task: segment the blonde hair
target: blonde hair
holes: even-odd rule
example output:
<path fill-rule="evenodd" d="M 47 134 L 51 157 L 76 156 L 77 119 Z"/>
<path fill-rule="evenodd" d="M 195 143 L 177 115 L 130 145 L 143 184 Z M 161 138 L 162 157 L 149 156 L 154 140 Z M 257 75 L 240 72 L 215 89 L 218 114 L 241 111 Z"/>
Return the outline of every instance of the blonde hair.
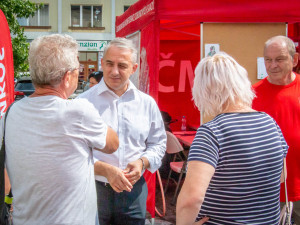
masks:
<path fill-rule="evenodd" d="M 61 81 L 64 75 L 68 71 L 76 70 L 79 66 L 78 57 L 78 47 L 77 43 L 71 36 L 67 35 L 54 34 L 52 35 L 42 36 L 37 38 L 30 44 L 29 55 L 29 64 L 30 74 L 32 78 L 34 85 L 41 86 L 47 85 L 54 86 L 58 85 Z"/>
<path fill-rule="evenodd" d="M 247 71 L 235 61 L 232 57 L 225 53 L 221 52 L 210 57 L 206 57 L 199 62 L 195 70 L 195 77 L 192 92 L 194 102 L 198 109 L 206 114 L 215 116 L 228 109 L 228 107 L 240 104 L 251 107 L 253 99 L 255 95 L 251 87 L 251 82 L 249 81 Z"/>

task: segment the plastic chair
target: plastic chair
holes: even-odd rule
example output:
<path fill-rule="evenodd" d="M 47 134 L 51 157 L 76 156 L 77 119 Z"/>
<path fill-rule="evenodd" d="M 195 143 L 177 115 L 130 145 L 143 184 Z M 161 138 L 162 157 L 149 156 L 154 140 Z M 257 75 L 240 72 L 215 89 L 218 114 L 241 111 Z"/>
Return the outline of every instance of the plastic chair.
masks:
<path fill-rule="evenodd" d="M 176 189 L 174 195 L 172 199 L 171 204 L 175 204 L 175 203 L 179 189 L 180 184 L 183 176 L 186 172 L 187 159 L 184 153 L 184 149 L 174 134 L 170 132 L 166 131 L 167 135 L 167 143 L 166 152 L 169 154 L 175 154 L 173 160 L 170 164 L 170 170 L 165 187 L 165 194 L 166 194 L 168 187 L 170 179 L 172 179 L 176 184 Z M 173 179 L 171 178 L 172 172 L 175 172 L 179 174 L 179 177 L 177 182 Z M 180 161 L 177 161 L 179 157 Z"/>

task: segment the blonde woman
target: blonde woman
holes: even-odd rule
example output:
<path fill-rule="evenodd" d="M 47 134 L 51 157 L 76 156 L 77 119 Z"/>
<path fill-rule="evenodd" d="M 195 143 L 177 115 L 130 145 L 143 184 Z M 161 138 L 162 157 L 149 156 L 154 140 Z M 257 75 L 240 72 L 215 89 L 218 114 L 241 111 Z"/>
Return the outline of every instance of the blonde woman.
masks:
<path fill-rule="evenodd" d="M 282 172 L 283 160 L 287 153 L 287 145 L 277 124 L 271 117 L 264 113 L 255 111 L 251 107 L 254 96 L 246 70 L 231 57 L 225 53 L 220 53 L 210 57 L 204 58 L 198 65 L 195 71 L 194 85 L 192 89 L 194 102 L 198 109 L 207 114 L 215 116 L 213 120 L 201 126 L 198 130 L 189 153 L 187 175 L 177 202 L 177 224 L 223 224 L 278 224 L 280 211 L 279 206 L 280 177 Z"/>

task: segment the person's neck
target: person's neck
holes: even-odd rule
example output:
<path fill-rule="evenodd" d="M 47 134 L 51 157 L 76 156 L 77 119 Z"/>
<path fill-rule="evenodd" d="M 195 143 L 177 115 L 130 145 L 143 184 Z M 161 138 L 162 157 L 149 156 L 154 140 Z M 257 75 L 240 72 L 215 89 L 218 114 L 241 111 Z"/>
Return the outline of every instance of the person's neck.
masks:
<path fill-rule="evenodd" d="M 273 79 L 269 76 L 267 77 L 269 78 L 267 78 L 270 83 L 276 85 L 288 85 L 294 81 L 296 77 L 296 75 L 292 72 L 287 76 L 286 76 L 281 79 Z"/>
<path fill-rule="evenodd" d="M 108 88 L 109 89 L 115 93 L 116 95 L 120 97 L 128 90 L 129 86 L 129 80 L 128 83 L 123 87 L 119 89 L 113 89 L 106 84 L 106 85 Z"/>
<path fill-rule="evenodd" d="M 234 104 L 236 105 L 232 105 L 223 110 L 221 113 L 232 113 L 247 112 L 255 112 L 255 110 L 248 106 L 241 104 Z"/>
<path fill-rule="evenodd" d="M 58 88 L 55 88 L 51 86 L 45 86 L 41 87 L 36 87 L 35 92 L 31 95 L 28 97 L 36 97 L 47 96 L 51 95 L 59 97 L 65 99 L 67 99 L 66 93 L 62 91 Z"/>

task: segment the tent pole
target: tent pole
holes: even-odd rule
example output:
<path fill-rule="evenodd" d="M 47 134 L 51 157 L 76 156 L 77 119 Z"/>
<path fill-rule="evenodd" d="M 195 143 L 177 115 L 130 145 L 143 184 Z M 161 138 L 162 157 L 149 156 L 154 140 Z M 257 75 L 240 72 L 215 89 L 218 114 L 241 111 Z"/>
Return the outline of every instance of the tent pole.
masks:
<path fill-rule="evenodd" d="M 203 22 L 201 22 L 200 25 L 200 61 L 203 57 L 203 48 L 204 50 L 203 43 Z M 203 110 L 201 110 L 200 115 L 200 125 L 204 124 L 203 123 L 203 117 L 204 115 Z"/>

